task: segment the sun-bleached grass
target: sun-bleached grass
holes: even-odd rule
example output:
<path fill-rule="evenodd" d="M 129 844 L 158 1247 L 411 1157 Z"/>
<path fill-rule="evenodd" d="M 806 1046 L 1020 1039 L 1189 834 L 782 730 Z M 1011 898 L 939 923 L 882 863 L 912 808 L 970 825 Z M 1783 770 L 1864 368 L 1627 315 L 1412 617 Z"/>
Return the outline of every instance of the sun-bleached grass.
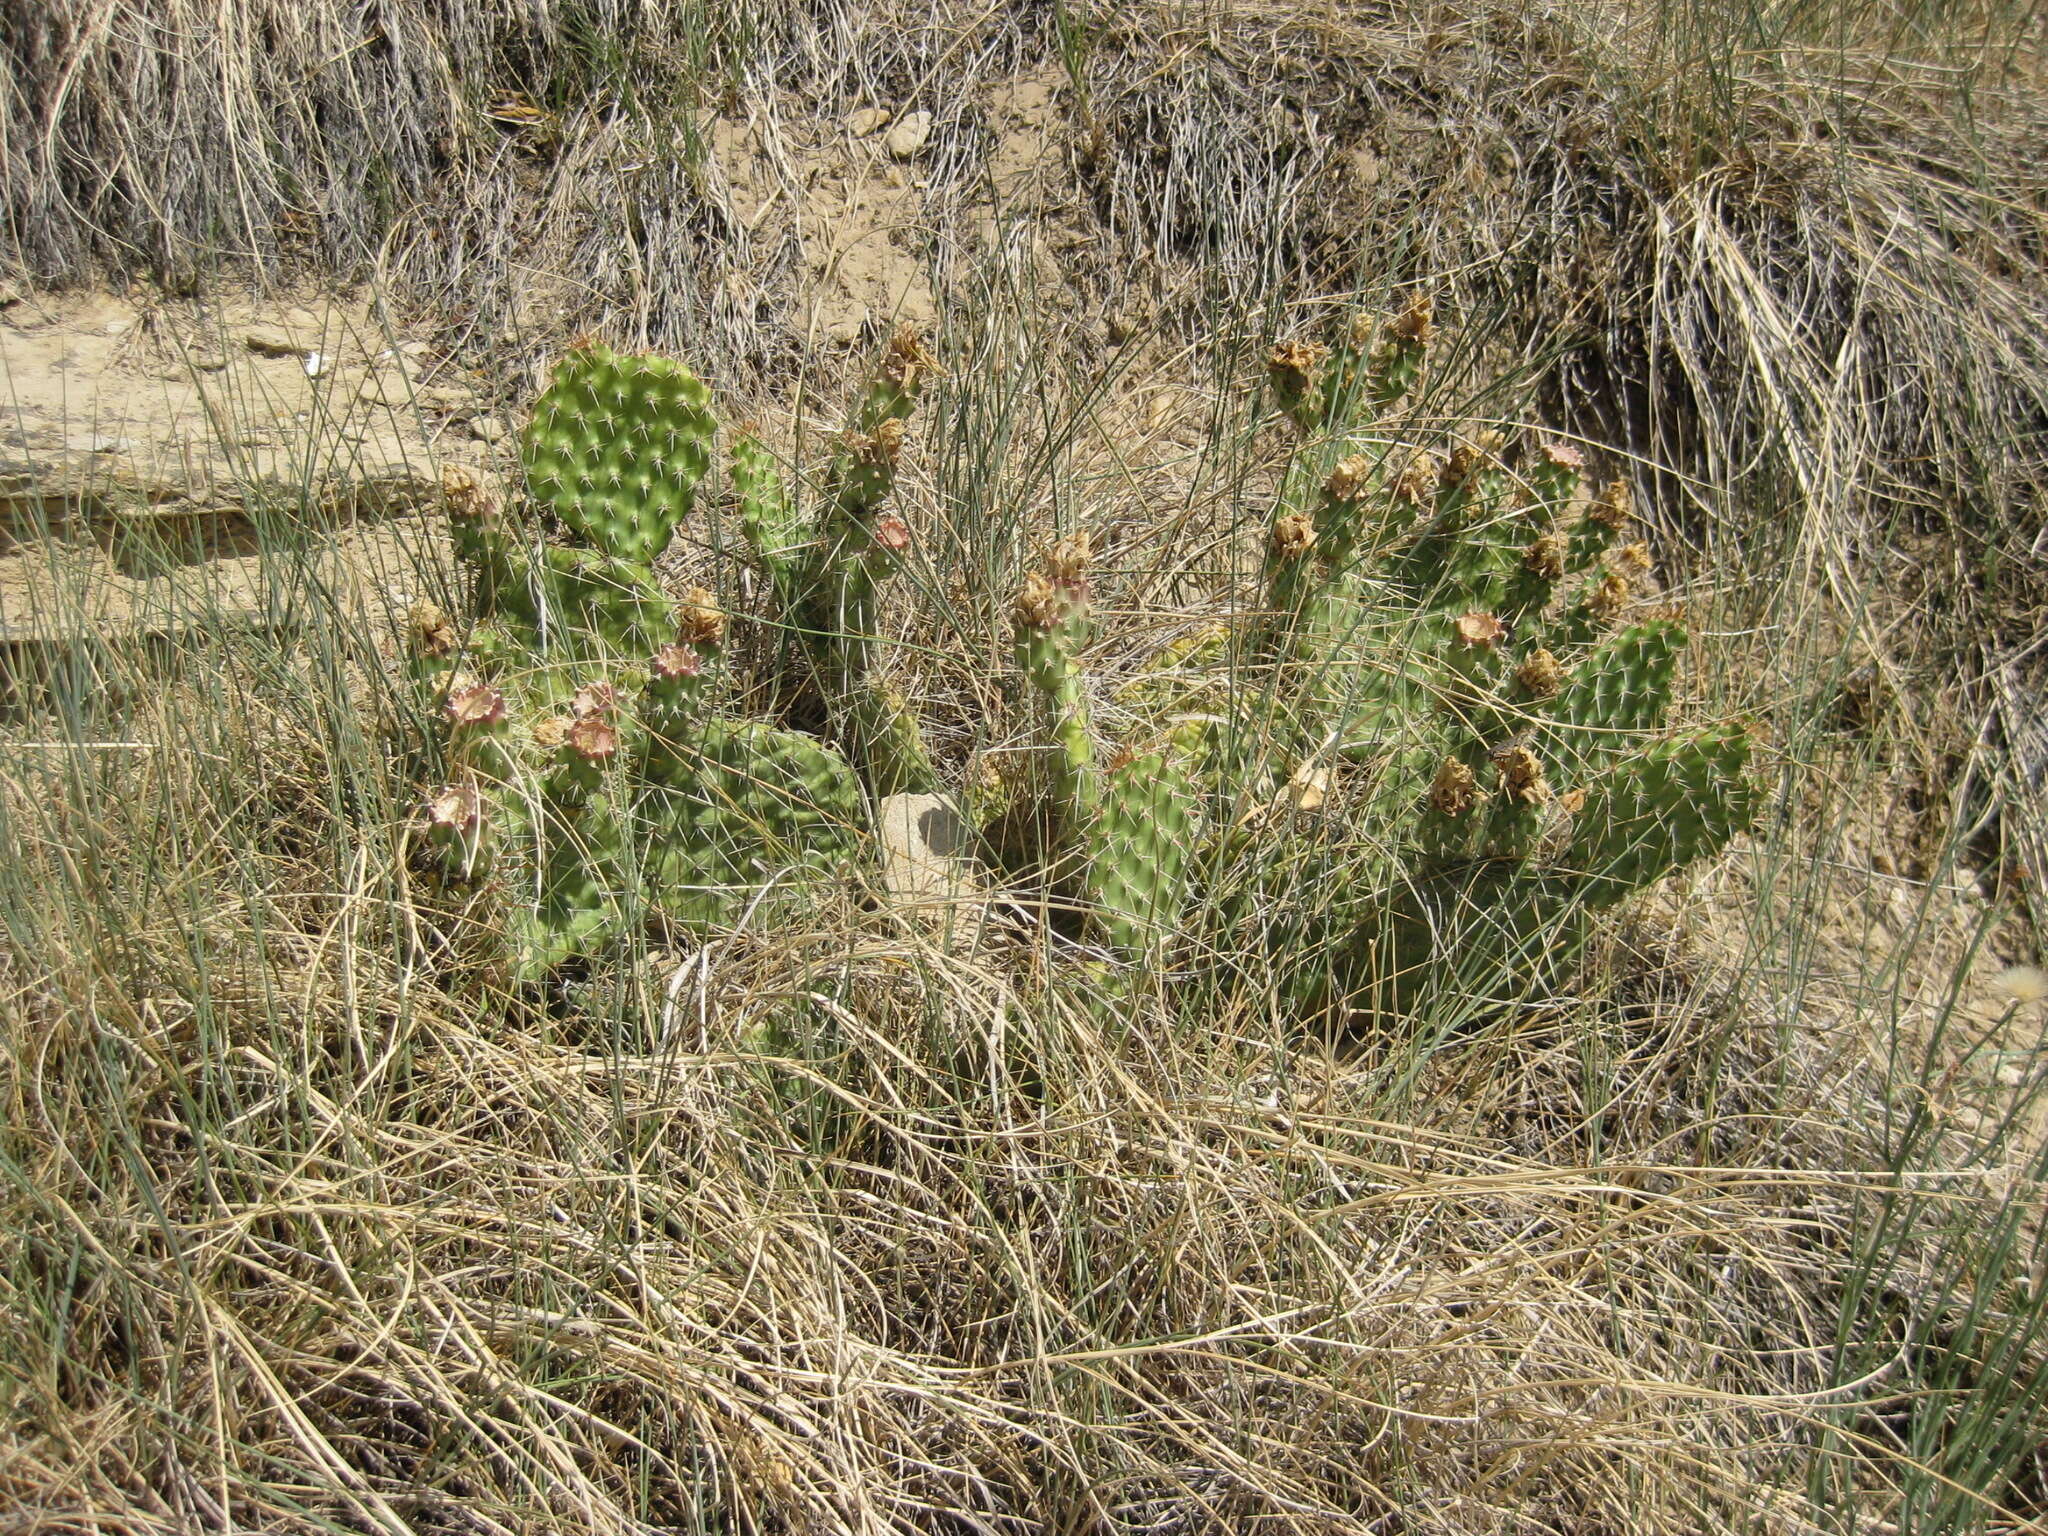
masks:
<path fill-rule="evenodd" d="M 1245 388 L 1265 343 L 1334 309 L 1307 297 L 1427 276 L 1482 355 L 1443 369 L 1422 424 L 1495 418 L 1509 406 L 1466 381 L 1526 373 L 1555 413 L 1653 485 L 1665 575 L 1703 633 L 1686 709 L 1765 722 L 1777 813 L 1734 856 L 1632 906 L 1561 994 L 1480 1018 L 1452 988 L 1399 1028 L 1329 1038 L 1270 1006 L 1295 958 L 1230 929 L 1195 966 L 1105 1016 L 1088 958 L 999 910 L 934 931 L 877 911 L 856 880 L 788 928 L 646 942 L 540 997 L 508 992 L 481 909 L 423 879 L 407 837 L 430 768 L 416 700 L 386 674 L 384 622 L 279 546 L 268 593 L 294 623 L 97 656 L 99 675 L 0 722 L 0 1234 L 0 1499 L 24 1526 L 79 1530 L 1789 1532 L 2028 1530 L 2045 1514 L 2040 1015 L 1980 984 L 2035 941 L 2000 872 L 2039 824 L 2026 798 L 2026 570 L 2042 484 L 2037 43 L 2022 12 L 1807 7 L 1344 11 L 1290 4 L 933 14 L 925 8 L 641 10 L 394 9 L 391 48 L 325 7 L 174 7 L 161 34 L 113 0 L 52 10 L 51 46 L 6 84 L 10 259 L 44 277 L 110 258 L 190 276 L 223 259 L 382 270 L 398 305 L 515 378 L 568 326 L 674 346 L 754 404 L 793 453 L 836 425 L 837 369 L 792 341 L 803 251 L 779 211 L 746 229 L 697 155 L 711 115 L 748 116 L 789 142 L 857 104 L 936 107 L 926 210 L 941 231 L 967 223 L 988 148 L 978 86 L 1055 67 L 1076 94 L 1042 219 L 1080 293 L 939 241 L 948 375 L 921 412 L 903 490 L 921 553 L 890 614 L 890 679 L 918 701 L 945 772 L 963 781 L 1022 739 L 1005 676 L 1008 595 L 1047 538 L 1085 525 L 1103 558 L 1102 699 L 1165 643 L 1244 608 L 1273 461 Z M 750 612 L 717 503 L 677 558 Z M 152 96 L 165 50 L 185 59 L 177 96 Z"/>
<path fill-rule="evenodd" d="M 1700 576 L 1677 592 L 1730 632 L 1693 676 L 1691 710 L 1748 710 L 1771 723 L 1783 811 L 1739 854 L 1632 909 L 1563 992 L 1476 1018 L 1452 985 L 1397 1026 L 1329 1035 L 1269 1005 L 1295 956 L 1246 943 L 1105 1011 L 1089 956 L 1002 913 L 932 929 L 828 888 L 807 921 L 699 940 L 658 934 L 542 995 L 512 995 L 477 907 L 430 882 L 409 849 L 427 739 L 381 645 L 389 615 L 358 611 L 292 547 L 273 553 L 276 601 L 319 620 L 257 638 L 195 635 L 143 675 L 111 647 L 99 683 L 11 715 L 0 743 L 6 1120 L 2 1485 L 19 1515 L 67 1529 L 1616 1531 L 2019 1530 L 2040 1500 L 2028 1439 L 2042 1408 L 2037 1072 L 2011 1092 L 1976 1076 L 1971 957 L 2003 933 L 2000 907 L 1963 901 L 1951 838 L 1900 920 L 1854 933 L 1868 861 L 1840 874 L 1889 749 L 1826 718 L 1825 596 L 1783 579 L 1787 550 L 1765 545 L 1741 583 Z M 1046 537 L 1086 525 L 1104 553 L 1103 692 L 1169 638 L 1242 606 L 1275 447 L 1242 402 L 1274 318 L 1215 316 L 1222 345 L 1155 374 L 1067 372 L 1029 314 L 992 305 L 982 329 L 954 331 L 908 454 L 903 499 L 925 559 L 895 605 L 892 657 L 954 773 L 1022 728 L 1001 681 L 1005 592 Z M 1505 408 L 1446 363 L 1423 421 Z M 745 590 L 708 523 L 689 558 L 744 610 Z"/>

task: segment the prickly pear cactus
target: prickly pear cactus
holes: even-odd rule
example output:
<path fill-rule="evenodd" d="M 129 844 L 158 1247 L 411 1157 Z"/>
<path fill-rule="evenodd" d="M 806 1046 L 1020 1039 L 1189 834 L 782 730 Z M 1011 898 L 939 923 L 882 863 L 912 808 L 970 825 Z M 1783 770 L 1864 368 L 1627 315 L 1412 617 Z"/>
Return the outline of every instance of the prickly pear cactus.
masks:
<path fill-rule="evenodd" d="M 863 802 L 846 762 L 809 738 L 715 712 L 727 621 L 709 592 L 696 588 L 672 600 L 653 572 L 706 471 L 715 424 L 704 387 L 678 363 L 583 346 L 559 364 L 521 444 L 529 506 L 553 512 L 567 542 L 552 542 L 521 528 L 475 472 L 450 466 L 443 487 L 457 552 L 470 569 L 481 619 L 465 628 L 439 609 L 416 608 L 410 623 L 412 666 L 443 722 L 449 780 L 426 805 L 425 837 L 448 877 L 483 887 L 498 901 L 518 977 L 530 980 L 603 947 L 653 917 L 695 927 L 785 911 L 845 867 L 857 849 Z"/>
<path fill-rule="evenodd" d="M 732 450 L 732 473 L 741 530 L 777 595 L 781 623 L 800 640 L 814 686 L 823 697 L 837 736 L 876 795 L 931 791 L 938 786 L 915 716 L 887 684 L 876 665 L 881 591 L 912 554 L 913 535 L 906 521 L 885 506 L 893 491 L 908 417 L 937 364 L 914 331 L 900 328 L 892 337 L 874 376 L 858 399 L 818 487 L 816 514 L 807 518 L 798 511 L 791 488 L 758 438 L 744 433 Z"/>
<path fill-rule="evenodd" d="M 1384 422 L 1424 374 L 1432 314 L 1422 299 L 1388 321 L 1354 320 L 1333 349 L 1293 342 L 1275 350 L 1267 372 L 1275 406 L 1300 433 L 1268 527 L 1263 606 L 1231 639 L 1179 643 L 1118 696 L 1152 721 L 1153 740 L 1180 731 L 1181 752 L 1129 751 L 1099 771 L 1081 656 L 1091 629 L 1086 541 L 1068 541 L 1027 584 L 1015 607 L 1018 667 L 1039 703 L 1044 879 L 1083 898 L 1097 935 L 1125 958 L 1157 959 L 1191 883 L 1209 879 L 1208 910 L 1317 954 L 1320 983 L 1384 1009 L 1409 1008 L 1427 987 L 1451 984 L 1490 998 L 1542 981 L 1575 949 L 1589 913 L 1723 848 L 1755 815 L 1747 733 L 1732 725 L 1674 734 L 1665 725 L 1687 636 L 1675 617 L 1643 611 L 1651 557 L 1633 531 L 1626 487 L 1587 488 L 1576 448 L 1481 427 L 1420 447 Z M 1300 870 L 1341 868 L 1344 878 L 1300 889 Z"/>

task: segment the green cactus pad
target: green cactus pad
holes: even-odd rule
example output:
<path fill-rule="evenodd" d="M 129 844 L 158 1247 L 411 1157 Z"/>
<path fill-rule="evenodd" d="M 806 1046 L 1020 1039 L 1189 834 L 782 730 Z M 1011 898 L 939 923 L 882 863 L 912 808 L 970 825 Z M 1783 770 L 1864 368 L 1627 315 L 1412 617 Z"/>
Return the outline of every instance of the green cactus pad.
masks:
<path fill-rule="evenodd" d="M 1095 922 L 1112 949 L 1133 959 L 1152 951 L 1174 930 L 1185 892 L 1190 849 L 1196 833 L 1198 802 L 1193 784 L 1177 754 L 1152 750 L 1125 758 L 1105 773 L 1099 812 L 1089 835 L 1087 890 Z"/>
<path fill-rule="evenodd" d="M 1731 838 L 1751 825 L 1758 794 L 1745 772 L 1750 750 L 1749 736 L 1737 727 L 1717 727 L 1662 743 L 1614 767 L 1591 792 L 1575 818 L 1573 836 L 1559 863 L 1579 882 L 1585 900 L 1598 906 L 1610 903 L 1680 867 L 1719 851 Z"/>
<path fill-rule="evenodd" d="M 757 723 L 711 718 L 689 741 L 651 744 L 647 765 L 648 783 L 638 808 L 647 843 L 645 862 L 655 902 L 679 921 L 700 925 L 731 921 L 773 881 L 786 893 L 842 868 L 857 855 L 864 808 L 858 781 L 843 759 L 807 736 Z"/>
<path fill-rule="evenodd" d="M 1580 662 L 1556 700 L 1551 714 L 1560 727 L 1620 744 L 1628 734 L 1657 730 L 1669 706 L 1677 663 L 1688 641 L 1684 629 L 1668 620 L 1656 620 L 1611 636 Z"/>
<path fill-rule="evenodd" d="M 707 470 L 715 424 L 706 387 L 681 363 L 657 356 L 619 356 L 600 345 L 573 351 L 556 366 L 551 387 L 540 398 L 522 438 L 522 458 L 529 495 L 552 509 L 570 531 L 613 557 L 646 562 L 660 554 L 692 504 L 696 487 Z"/>
<path fill-rule="evenodd" d="M 794 596 L 799 553 L 812 534 L 797 512 L 772 454 L 758 438 L 750 433 L 738 437 L 731 449 L 731 474 L 741 529 L 755 556 L 774 583 L 779 598 L 786 607 Z"/>

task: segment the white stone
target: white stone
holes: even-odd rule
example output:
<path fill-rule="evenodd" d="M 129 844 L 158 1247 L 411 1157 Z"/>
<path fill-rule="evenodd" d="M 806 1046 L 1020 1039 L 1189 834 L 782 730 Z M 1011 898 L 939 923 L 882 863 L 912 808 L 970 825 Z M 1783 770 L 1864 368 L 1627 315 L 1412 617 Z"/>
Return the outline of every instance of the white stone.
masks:
<path fill-rule="evenodd" d="M 908 160 L 924 148 L 931 136 L 933 121 L 931 112 L 920 110 L 907 115 L 895 123 L 886 136 L 885 147 L 892 157 L 899 160 Z"/>

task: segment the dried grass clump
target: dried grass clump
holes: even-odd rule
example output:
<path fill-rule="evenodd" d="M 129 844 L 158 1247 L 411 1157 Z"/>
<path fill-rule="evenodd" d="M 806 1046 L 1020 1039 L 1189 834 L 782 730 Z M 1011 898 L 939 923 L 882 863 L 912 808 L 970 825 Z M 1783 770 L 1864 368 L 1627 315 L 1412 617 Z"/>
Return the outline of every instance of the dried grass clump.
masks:
<path fill-rule="evenodd" d="M 10 973 L 5 1303 L 11 1428 L 0 1476 L 54 1520 L 132 1528 L 651 1529 L 1371 1529 L 1396 1514 L 1417 1531 L 1679 1531 L 1739 1522 L 1796 1500 L 1783 1447 L 1815 1420 L 1832 1316 L 1813 1269 L 1847 1250 L 1869 1144 L 1839 1113 L 1869 1086 L 1810 1053 L 1778 1057 L 1766 1031 L 1683 1028 L 1643 1039 L 1630 1086 L 1588 1119 L 1558 1038 L 1541 1029 L 1441 1059 L 1423 1096 L 1402 1108 L 1378 1051 L 1337 1062 L 1151 1010 L 1109 1032 L 1064 988 L 1020 990 L 1001 950 L 971 959 L 842 914 L 830 931 L 715 943 L 667 977 L 598 976 L 552 1011 L 507 1010 L 486 983 L 451 994 L 432 901 L 321 801 L 333 748 L 251 717 L 206 743 L 246 763 L 237 733 L 261 725 L 279 745 L 268 796 L 303 822 L 295 849 L 220 778 L 153 756 L 105 773 L 91 813 L 17 770 L 4 810 L 21 855 L 5 890 L 11 932 L 48 970 Z M 191 851 L 149 870 L 112 852 L 180 834 Z M 1715 1108 L 1653 1085 L 1714 1081 Z"/>

